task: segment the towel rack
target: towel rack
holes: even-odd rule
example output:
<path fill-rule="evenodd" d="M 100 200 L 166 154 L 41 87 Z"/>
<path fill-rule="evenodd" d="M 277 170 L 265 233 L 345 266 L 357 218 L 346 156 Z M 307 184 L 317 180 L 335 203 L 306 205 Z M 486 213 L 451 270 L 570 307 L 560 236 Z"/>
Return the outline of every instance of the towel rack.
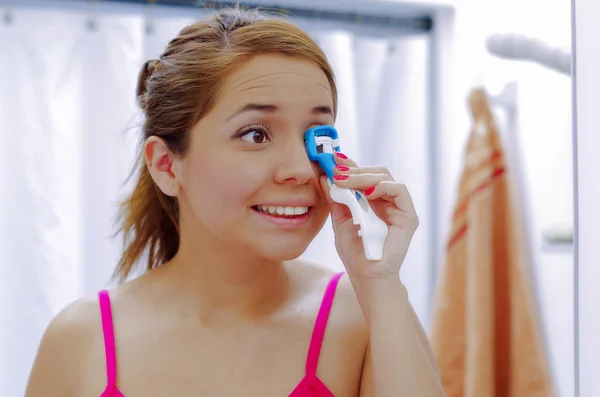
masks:
<path fill-rule="evenodd" d="M 566 75 L 571 75 L 571 53 L 566 50 L 552 46 L 540 40 L 520 34 L 491 34 L 486 41 L 486 47 L 489 53 L 500 58 L 535 62 L 540 65 Z"/>

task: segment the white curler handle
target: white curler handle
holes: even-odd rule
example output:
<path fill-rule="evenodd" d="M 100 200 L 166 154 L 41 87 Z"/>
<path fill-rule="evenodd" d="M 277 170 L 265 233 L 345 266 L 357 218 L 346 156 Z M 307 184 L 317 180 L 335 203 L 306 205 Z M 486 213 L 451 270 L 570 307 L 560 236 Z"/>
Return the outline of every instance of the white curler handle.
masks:
<path fill-rule="evenodd" d="M 368 260 L 375 261 L 379 261 L 383 259 L 383 250 L 388 231 L 388 227 L 373 211 L 368 200 L 362 192 L 358 192 L 351 189 L 343 188 L 333 184 L 328 180 L 330 191 L 330 195 L 333 201 L 348 206 L 351 212 L 354 224 L 360 227 L 358 235 L 362 237 L 365 255 Z M 360 194 L 360 199 L 357 200 L 356 193 Z"/>

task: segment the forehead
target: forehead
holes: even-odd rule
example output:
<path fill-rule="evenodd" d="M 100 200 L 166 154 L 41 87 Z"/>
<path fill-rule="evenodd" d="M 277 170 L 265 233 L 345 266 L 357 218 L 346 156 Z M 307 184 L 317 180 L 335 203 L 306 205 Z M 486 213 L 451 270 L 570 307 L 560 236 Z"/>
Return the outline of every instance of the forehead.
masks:
<path fill-rule="evenodd" d="M 238 68 L 226 78 L 221 88 L 220 96 L 222 100 L 239 102 L 243 102 L 251 100 L 278 101 L 282 104 L 289 102 L 303 102 L 308 106 L 314 106 L 315 102 L 319 102 L 323 105 L 332 106 L 332 90 L 325 74 L 317 64 L 312 61 L 302 58 L 280 55 L 257 55 Z"/>

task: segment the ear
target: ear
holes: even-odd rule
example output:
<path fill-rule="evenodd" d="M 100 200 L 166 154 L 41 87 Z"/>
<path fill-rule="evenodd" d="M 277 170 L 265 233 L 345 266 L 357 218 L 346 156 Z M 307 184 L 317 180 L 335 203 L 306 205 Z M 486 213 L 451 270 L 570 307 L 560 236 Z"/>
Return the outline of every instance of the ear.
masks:
<path fill-rule="evenodd" d="M 154 181 L 163 193 L 174 198 L 179 194 L 181 186 L 173 170 L 173 165 L 174 161 L 173 156 L 168 150 L 167 146 L 161 138 L 155 136 L 151 136 L 145 141 L 144 148 L 144 156 L 146 165 Z"/>

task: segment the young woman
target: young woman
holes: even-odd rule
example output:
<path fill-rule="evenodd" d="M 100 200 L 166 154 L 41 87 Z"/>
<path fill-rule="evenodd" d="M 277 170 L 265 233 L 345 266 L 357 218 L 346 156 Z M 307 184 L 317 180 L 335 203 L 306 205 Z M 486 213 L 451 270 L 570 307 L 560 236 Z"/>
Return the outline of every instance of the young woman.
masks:
<path fill-rule="evenodd" d="M 122 227 L 127 245 L 115 274 L 124 281 L 136 263 L 145 260 L 148 266 L 142 275 L 113 289 L 71 304 L 52 321 L 44 335 L 28 384 L 27 396 L 127 397 L 240 396 L 436 397 L 444 395 L 428 341 L 411 307 L 399 271 L 418 221 L 407 187 L 395 181 L 385 168 L 359 166 L 340 152 L 337 156 L 336 185 L 365 191 L 379 217 L 390 225 L 382 262 L 367 261 L 347 207 L 331 202 L 321 170 L 309 161 L 303 141 L 304 131 L 314 126 L 335 124 L 337 98 L 334 75 L 323 53 L 309 36 L 288 22 L 269 19 L 257 12 L 230 9 L 183 29 L 158 60 L 147 61 L 140 74 L 138 95 L 145 117 L 137 186 L 122 208 Z M 323 268 L 297 260 L 331 214 L 337 249 L 347 271 L 336 275 Z"/>

